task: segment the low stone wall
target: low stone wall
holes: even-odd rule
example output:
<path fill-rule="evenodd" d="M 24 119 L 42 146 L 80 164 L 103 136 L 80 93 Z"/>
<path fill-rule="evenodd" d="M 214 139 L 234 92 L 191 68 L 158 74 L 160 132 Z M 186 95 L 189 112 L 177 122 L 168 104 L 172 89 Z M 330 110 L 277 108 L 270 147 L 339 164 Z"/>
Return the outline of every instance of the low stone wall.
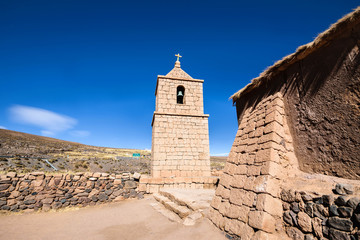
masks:
<path fill-rule="evenodd" d="M 147 193 L 154 193 L 158 192 L 162 188 L 177 188 L 200 189 L 215 189 L 216 185 L 218 182 L 218 177 L 212 176 L 214 177 L 184 177 L 162 178 L 157 178 L 146 176 L 141 176 L 139 184 L 139 190 Z"/>
<path fill-rule="evenodd" d="M 354 193 L 354 188 L 350 185 L 337 184 L 334 190 L 334 194 L 320 195 L 315 192 L 309 192 L 289 190 L 282 190 L 281 194 L 281 198 L 283 202 L 283 208 L 284 212 L 283 217 L 287 234 L 293 239 L 309 240 L 316 239 L 328 239 L 332 240 L 339 239 L 347 240 L 356 239 L 360 239 L 360 198 L 349 195 Z"/>
<path fill-rule="evenodd" d="M 46 175 L 42 172 L 36 172 L 25 174 L 18 174 L 14 172 L 10 172 L 5 175 L 0 175 L 0 210 L 18 211 L 23 210 L 29 211 L 40 210 L 47 211 L 51 209 L 57 209 L 70 206 L 82 206 L 95 205 L 107 202 L 117 201 L 129 198 L 142 198 L 142 194 L 136 190 L 138 184 L 130 173 L 124 173 L 119 175 L 103 173 L 87 173 L 65 174 Z"/>

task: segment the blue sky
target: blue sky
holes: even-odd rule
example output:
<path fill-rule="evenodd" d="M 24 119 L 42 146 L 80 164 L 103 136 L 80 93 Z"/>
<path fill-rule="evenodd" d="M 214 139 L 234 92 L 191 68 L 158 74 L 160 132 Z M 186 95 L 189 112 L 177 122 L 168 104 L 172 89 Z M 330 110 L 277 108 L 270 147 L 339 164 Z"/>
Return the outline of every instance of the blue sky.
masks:
<path fill-rule="evenodd" d="M 151 149 L 151 122 L 155 104 L 156 75 L 166 75 L 173 67 L 176 59 L 174 55 L 179 52 L 183 57 L 181 61 L 182 68 L 194 78 L 204 79 L 204 99 L 205 113 L 209 114 L 210 150 L 212 155 L 228 153 L 237 131 L 236 110 L 227 98 L 261 73 L 265 68 L 286 55 L 295 51 L 297 47 L 313 40 L 317 35 L 357 6 L 358 2 L 349 0 L 335 1 L 226 1 L 101 1 L 83 0 L 22 1 L 0 0 L 0 127 L 18 131 L 99 146 Z"/>

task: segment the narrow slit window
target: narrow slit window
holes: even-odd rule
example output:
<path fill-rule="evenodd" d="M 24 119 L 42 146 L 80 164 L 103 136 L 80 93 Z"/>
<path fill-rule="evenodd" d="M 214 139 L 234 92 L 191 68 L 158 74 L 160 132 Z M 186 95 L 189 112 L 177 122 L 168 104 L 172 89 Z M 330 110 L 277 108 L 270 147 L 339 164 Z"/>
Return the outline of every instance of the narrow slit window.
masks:
<path fill-rule="evenodd" d="M 178 86 L 177 89 L 177 104 L 182 104 L 184 103 L 185 89 L 183 86 Z"/>

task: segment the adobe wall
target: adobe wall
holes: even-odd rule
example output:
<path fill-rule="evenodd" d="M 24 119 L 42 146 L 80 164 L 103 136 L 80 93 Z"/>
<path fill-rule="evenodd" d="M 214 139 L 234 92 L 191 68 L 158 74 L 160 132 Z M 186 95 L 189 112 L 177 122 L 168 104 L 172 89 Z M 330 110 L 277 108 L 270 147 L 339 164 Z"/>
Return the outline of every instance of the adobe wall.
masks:
<path fill-rule="evenodd" d="M 186 116 L 168 115 L 156 114 L 154 117 L 152 132 L 153 141 L 152 148 L 152 177 L 172 177 L 211 176 L 210 167 L 209 145 L 208 124 L 208 118 L 199 116 Z"/>
<path fill-rule="evenodd" d="M 359 36 L 360 32 L 358 28 L 358 32 L 354 32 L 349 36 L 333 41 L 330 45 L 318 50 L 289 68 L 279 77 L 285 84 L 286 91 L 285 95 L 290 124 L 290 129 L 294 138 L 294 147 L 301 171 L 318 173 L 352 179 L 360 179 L 360 71 Z"/>
<path fill-rule="evenodd" d="M 14 172 L 10 172 L 5 175 L 0 175 L 0 210 L 16 211 L 24 210 L 29 211 L 40 210 L 47 211 L 51 209 L 57 209 L 72 206 L 90 206 L 108 202 L 119 201 L 128 198 L 141 198 L 144 196 L 136 190 L 138 184 L 133 179 L 130 173 L 126 173 L 118 175 L 114 174 L 110 175 L 106 173 L 88 173 L 64 174 L 46 175 L 42 172 L 36 172 L 25 174 L 18 174 Z"/>
<path fill-rule="evenodd" d="M 255 93 L 245 101 L 241 102 L 237 107 L 239 119 L 239 127 L 222 176 L 211 205 L 209 218 L 216 226 L 225 231 L 228 235 L 240 237 L 240 239 L 289 239 L 288 235 L 294 228 L 303 233 L 303 229 L 299 225 L 289 226 L 284 220 L 284 214 L 288 209 L 282 196 L 284 191 L 310 192 L 319 196 L 330 194 L 337 183 L 344 184 L 350 184 L 355 189 L 352 196 L 360 196 L 360 182 L 327 176 L 305 173 L 299 170 L 298 161 L 295 154 L 292 136 L 289 129 L 286 105 L 284 103 L 284 97 L 280 89 L 273 88 L 264 93 L 264 89 L 258 89 L 262 94 Z M 302 237 L 295 239 L 304 239 L 305 233 Z"/>

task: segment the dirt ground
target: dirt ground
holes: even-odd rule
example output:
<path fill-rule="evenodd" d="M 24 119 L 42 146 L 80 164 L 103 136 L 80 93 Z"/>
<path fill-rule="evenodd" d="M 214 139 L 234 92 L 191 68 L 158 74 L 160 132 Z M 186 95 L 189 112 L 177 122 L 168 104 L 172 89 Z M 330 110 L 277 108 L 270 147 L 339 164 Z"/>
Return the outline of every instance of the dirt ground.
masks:
<path fill-rule="evenodd" d="M 140 200 L 129 200 L 122 202 L 96 206 L 79 209 L 56 212 L 23 214 L 13 215 L 4 215 L 0 216 L 0 239 L 30 239 L 35 240 L 39 239 L 44 240 L 68 239 L 107 240 L 117 239 L 122 240 L 136 240 L 140 239 L 153 240 L 157 239 L 186 240 L 190 239 L 203 240 L 227 239 L 223 233 L 214 226 L 208 219 L 204 219 L 195 225 L 190 227 L 174 222 L 169 221 L 165 216 L 153 209 L 153 207 L 149 204 L 157 202 L 150 196 Z"/>

